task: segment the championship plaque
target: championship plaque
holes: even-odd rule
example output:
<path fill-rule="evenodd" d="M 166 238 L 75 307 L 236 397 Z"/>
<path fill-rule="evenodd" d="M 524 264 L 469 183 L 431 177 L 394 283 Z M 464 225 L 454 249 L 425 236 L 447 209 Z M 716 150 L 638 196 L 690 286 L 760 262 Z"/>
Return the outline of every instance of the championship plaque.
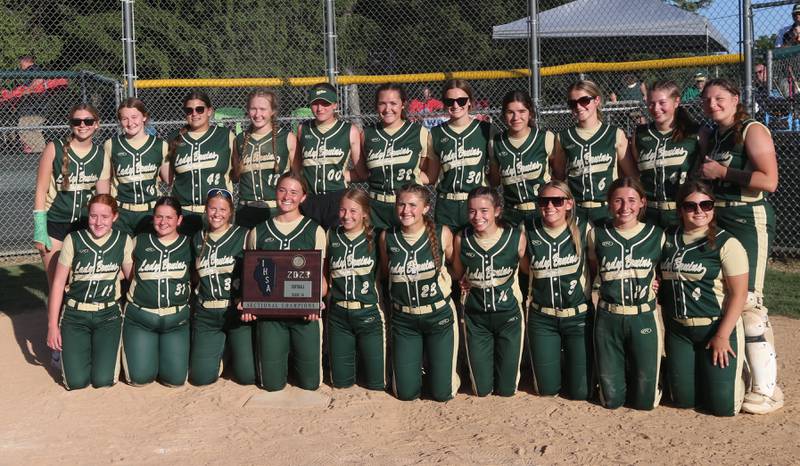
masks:
<path fill-rule="evenodd" d="M 244 258 L 242 280 L 242 304 L 243 312 L 259 316 L 276 317 L 304 317 L 312 315 L 320 315 L 320 282 L 322 275 L 322 267 L 321 250 L 249 250 L 244 252 Z"/>

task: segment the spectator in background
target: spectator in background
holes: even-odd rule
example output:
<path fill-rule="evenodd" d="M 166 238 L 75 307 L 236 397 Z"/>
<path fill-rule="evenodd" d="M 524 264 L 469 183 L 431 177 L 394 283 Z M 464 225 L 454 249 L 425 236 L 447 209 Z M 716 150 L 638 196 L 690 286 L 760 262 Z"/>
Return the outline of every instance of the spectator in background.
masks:
<path fill-rule="evenodd" d="M 448 118 L 444 116 L 430 116 L 429 114 L 443 112 L 444 108 L 443 102 L 433 97 L 430 87 L 425 86 L 422 91 L 422 99 L 412 99 L 409 103 L 408 110 L 411 115 L 410 121 L 420 121 L 422 125 L 428 128 L 438 125 L 447 120 Z"/>
<path fill-rule="evenodd" d="M 23 152 L 27 154 L 34 153 L 41 153 L 45 147 L 45 141 L 41 129 L 33 129 L 27 130 L 21 129 L 27 127 L 39 127 L 43 125 L 46 119 L 42 116 L 43 110 L 43 102 L 41 96 L 34 94 L 30 92 L 26 92 L 21 98 L 17 106 L 19 120 L 18 121 L 19 133 L 18 133 Z M 41 70 L 35 63 L 35 57 L 31 55 L 24 55 L 19 58 L 19 70 L 33 73 Z M 22 85 L 29 88 L 42 84 L 42 79 L 35 78 L 24 82 Z"/>
<path fill-rule="evenodd" d="M 783 35 L 783 43 L 781 47 L 789 47 L 797 45 L 800 45 L 800 25 L 795 25 Z"/>
<path fill-rule="evenodd" d="M 796 44 L 786 44 L 785 42 L 788 33 L 791 33 L 794 28 L 800 25 L 800 4 L 795 4 L 792 10 L 793 23 L 785 27 L 778 31 L 776 35 L 775 43 L 775 47 L 782 47 L 792 45 Z M 787 37 L 792 37 L 790 35 Z"/>
<path fill-rule="evenodd" d="M 694 75 L 694 85 L 685 89 L 681 96 L 681 101 L 685 103 L 694 100 L 698 99 L 705 85 L 707 78 L 703 72 L 699 72 Z"/>
<path fill-rule="evenodd" d="M 613 92 L 609 95 L 610 102 L 629 101 L 643 102 L 647 91 L 646 85 L 642 82 L 640 82 L 636 76 L 632 74 L 626 74 L 623 78 L 624 87 L 617 93 Z"/>

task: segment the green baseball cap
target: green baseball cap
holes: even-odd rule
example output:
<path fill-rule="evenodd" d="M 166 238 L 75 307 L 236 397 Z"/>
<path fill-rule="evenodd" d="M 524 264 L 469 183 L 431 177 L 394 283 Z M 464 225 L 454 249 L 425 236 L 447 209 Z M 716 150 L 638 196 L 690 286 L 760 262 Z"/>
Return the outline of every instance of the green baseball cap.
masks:
<path fill-rule="evenodd" d="M 335 90 L 330 89 L 325 86 L 315 86 L 310 89 L 308 93 L 308 102 L 311 103 L 315 101 L 320 100 L 333 104 L 338 102 L 338 97 Z"/>

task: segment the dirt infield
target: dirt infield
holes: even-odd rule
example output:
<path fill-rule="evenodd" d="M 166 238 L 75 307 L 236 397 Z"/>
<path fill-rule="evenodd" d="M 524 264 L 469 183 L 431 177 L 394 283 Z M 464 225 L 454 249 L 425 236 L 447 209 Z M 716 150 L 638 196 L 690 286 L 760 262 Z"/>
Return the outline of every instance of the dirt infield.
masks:
<path fill-rule="evenodd" d="M 796 464 L 800 459 L 800 345 L 794 344 L 800 332 L 800 320 L 773 318 L 779 353 L 780 379 L 788 403 L 780 412 L 769 416 L 740 415 L 734 418 L 716 418 L 691 411 L 662 406 L 649 413 L 623 408 L 612 412 L 595 404 L 531 395 L 528 381 L 513 398 L 490 397 L 481 399 L 462 393 L 446 404 L 429 401 L 401 402 L 384 393 L 369 392 L 360 388 L 334 390 L 327 386 L 312 394 L 291 388 L 276 396 L 223 379 L 209 387 L 168 388 L 155 384 L 140 389 L 121 384 L 109 389 L 90 389 L 68 392 L 55 381 L 61 376 L 47 370 L 50 354 L 44 344 L 45 312 L 31 311 L 10 317 L 0 313 L 0 411 L 3 421 L 0 430 L 0 464 L 98 464 L 113 463 L 152 464 L 265 464 L 360 463 L 378 464 L 441 463 L 538 464 L 565 463 Z"/>

